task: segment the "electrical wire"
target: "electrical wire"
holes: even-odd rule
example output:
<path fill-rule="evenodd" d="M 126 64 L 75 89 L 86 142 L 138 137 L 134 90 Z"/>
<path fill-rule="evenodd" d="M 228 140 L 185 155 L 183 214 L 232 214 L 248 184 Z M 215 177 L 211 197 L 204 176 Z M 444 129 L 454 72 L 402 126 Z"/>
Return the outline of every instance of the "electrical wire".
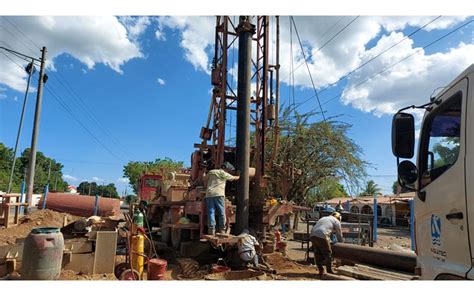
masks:
<path fill-rule="evenodd" d="M 324 102 L 323 105 L 325 105 L 328 103 L 341 96 L 344 92 L 353 90 L 362 85 L 366 83 L 376 77 L 388 70 L 408 59 L 421 51 L 426 49 L 440 41 L 453 33 L 466 26 L 473 22 L 474 20 L 471 20 L 459 26 L 438 38 L 432 41 L 421 48 L 420 48 L 411 54 L 392 64 L 384 68 L 380 71 L 361 82 L 351 87 L 347 90 L 345 90 L 339 93 L 339 94 Z"/>
<path fill-rule="evenodd" d="M 84 130 L 101 146 L 108 152 L 117 159 L 121 161 L 123 161 L 123 159 L 121 158 L 112 151 L 99 139 L 76 117 L 74 113 L 67 104 L 65 104 L 57 94 L 47 85 L 45 85 L 45 89 L 60 105 Z"/>
<path fill-rule="evenodd" d="M 324 121 L 326 121 L 326 120 L 323 109 L 322 108 L 318 93 L 315 86 L 307 60 L 301 40 L 299 34 L 296 24 L 293 17 L 291 16 L 290 15 L 291 20 L 293 23 L 295 30 L 296 35 L 298 39 L 299 44 L 303 55 L 308 72 L 313 88 L 321 113 L 322 116 Z"/>
<path fill-rule="evenodd" d="M 399 64 L 404 61 L 423 50 L 431 46 L 457 31 L 473 22 L 474 20 L 470 20 L 452 30 L 438 38 L 427 44 L 413 53 L 390 65 L 385 67 L 380 71 L 354 86 L 350 87 L 347 91 L 347 89 L 341 92 L 327 100 L 322 103 L 322 107 L 327 104 L 341 96 L 344 92 L 356 89 L 359 86 L 366 83 L 387 70 Z M 302 102 L 298 104 L 299 105 L 295 108 L 299 108 L 314 98 L 314 94 Z"/>
<path fill-rule="evenodd" d="M 319 94 L 323 93 L 325 91 L 338 83 L 342 80 L 348 77 L 356 71 L 360 69 L 387 52 L 401 43 L 407 39 L 411 37 L 429 25 L 441 18 L 442 17 L 441 15 L 436 17 L 427 23 L 412 32 L 399 41 L 395 43 L 389 47 L 380 52 L 376 55 L 359 66 L 352 70 L 348 73 L 340 78 L 336 81 L 332 83 L 320 90 Z"/>
<path fill-rule="evenodd" d="M 315 54 L 320 51 L 325 47 L 337 37 L 350 26 L 361 16 L 356 16 L 348 23 L 335 34 L 328 40 L 315 51 L 308 56 L 308 60 L 309 59 Z M 306 60 L 305 61 L 305 62 L 300 63 L 298 66 L 293 69 L 293 73 L 303 65 L 305 64 Z M 285 80 L 292 74 L 290 73 L 289 73 Z M 292 15 L 291 18 L 293 18 Z"/>
<path fill-rule="evenodd" d="M 102 124 L 100 122 L 93 114 L 84 101 L 77 93 L 65 77 L 61 77 L 59 69 L 56 69 L 57 74 L 53 72 L 48 73 L 57 80 L 66 91 L 70 94 L 71 98 L 76 101 L 78 105 L 90 119 L 98 128 L 100 130 L 107 136 L 127 155 L 132 155 L 137 156 L 129 150 Z M 34 46 L 40 50 L 41 50 L 41 47 L 25 34 L 23 30 L 19 28 L 19 26 L 11 20 L 4 16 L 2 16 L 10 25 L 24 37 Z M 3 27 L 3 29 L 22 43 L 27 48 L 32 52 L 35 52 L 25 42 L 10 32 L 10 31 Z M 30 62 L 29 60 L 26 61 Z"/>

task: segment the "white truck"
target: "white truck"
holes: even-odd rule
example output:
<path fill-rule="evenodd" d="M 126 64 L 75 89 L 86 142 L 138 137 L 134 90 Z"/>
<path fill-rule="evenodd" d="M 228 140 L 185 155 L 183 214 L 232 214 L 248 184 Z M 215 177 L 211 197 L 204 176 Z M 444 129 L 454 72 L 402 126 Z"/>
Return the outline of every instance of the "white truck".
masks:
<path fill-rule="evenodd" d="M 415 251 L 417 255 L 417 271 L 421 279 L 474 279 L 474 95 L 474 64 L 472 64 L 428 103 L 420 106 L 410 106 L 402 109 L 394 115 L 392 125 L 392 152 L 397 157 L 398 171 L 398 178 L 401 185 L 416 191 L 414 203 L 415 227 Z M 415 133 L 415 122 L 413 114 L 402 112 L 411 108 L 422 108 L 426 110 L 420 127 L 416 165 L 409 160 L 414 157 Z"/>

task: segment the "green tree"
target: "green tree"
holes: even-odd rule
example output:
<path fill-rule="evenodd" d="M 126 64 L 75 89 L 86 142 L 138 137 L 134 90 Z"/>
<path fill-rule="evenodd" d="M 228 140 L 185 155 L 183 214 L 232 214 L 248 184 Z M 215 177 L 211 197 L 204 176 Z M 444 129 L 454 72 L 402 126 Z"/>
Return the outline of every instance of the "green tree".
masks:
<path fill-rule="evenodd" d="M 340 181 L 336 178 L 330 177 L 325 179 L 317 186 L 309 190 L 305 202 L 308 205 L 312 205 L 317 202 L 321 202 L 330 199 L 338 197 L 344 197 L 349 196 L 345 189 L 343 185 L 338 182 Z"/>
<path fill-rule="evenodd" d="M 150 174 L 165 175 L 170 172 L 174 171 L 178 171 L 183 168 L 184 164 L 182 161 L 175 161 L 169 158 L 165 158 L 163 159 L 157 159 L 153 161 L 132 161 L 125 165 L 123 171 L 123 176 L 129 178 L 129 182 L 131 185 L 135 194 L 138 194 L 139 184 L 139 178 L 145 174 Z"/>
<path fill-rule="evenodd" d="M 34 193 L 39 193 L 43 192 L 44 187 L 48 182 L 48 171 L 51 164 L 51 170 L 49 183 L 50 185 L 50 191 L 66 191 L 68 183 L 63 180 L 62 170 L 63 165 L 55 160 L 46 156 L 41 152 L 38 151 L 36 158 L 35 178 L 34 187 Z M 13 158 L 13 150 L 0 143 L 0 190 L 7 190 L 9 177 Z M 27 170 L 29 161 L 30 149 L 28 148 L 23 151 L 16 161 L 12 185 L 12 192 L 19 192 L 22 180 L 24 179 L 24 175 Z"/>
<path fill-rule="evenodd" d="M 309 121 L 313 113 L 299 114 L 293 115 L 288 107 L 282 114 L 280 121 L 280 142 L 278 151 L 273 160 L 271 168 L 268 173 L 270 177 L 270 191 L 275 195 L 280 195 L 288 200 L 293 200 L 297 203 L 303 203 L 311 190 L 315 192 L 324 187 L 324 183 L 342 180 L 351 188 L 359 188 L 359 179 L 364 178 L 366 174 L 365 170 L 366 162 L 362 160 L 362 150 L 347 134 L 352 125 L 328 119 L 327 121 L 310 123 Z M 272 151 L 266 151 L 266 158 L 270 161 Z M 272 139 L 270 138 L 267 147 L 272 147 Z"/>
<path fill-rule="evenodd" d="M 95 182 L 90 182 L 84 181 L 79 184 L 77 190 L 80 195 L 89 195 L 89 194 L 93 196 L 98 195 L 104 197 L 119 198 L 119 196 L 116 188 L 114 183 L 110 183 L 107 185 L 99 185 Z"/>
<path fill-rule="evenodd" d="M 130 194 L 126 196 L 125 197 L 125 202 L 130 205 L 131 204 L 136 202 L 137 200 L 138 202 L 138 197 L 136 195 L 132 195 Z"/>
<path fill-rule="evenodd" d="M 378 186 L 373 180 L 369 180 L 366 184 L 364 191 L 363 191 L 358 195 L 363 196 L 373 196 L 378 194 L 382 191 L 381 190 Z"/>

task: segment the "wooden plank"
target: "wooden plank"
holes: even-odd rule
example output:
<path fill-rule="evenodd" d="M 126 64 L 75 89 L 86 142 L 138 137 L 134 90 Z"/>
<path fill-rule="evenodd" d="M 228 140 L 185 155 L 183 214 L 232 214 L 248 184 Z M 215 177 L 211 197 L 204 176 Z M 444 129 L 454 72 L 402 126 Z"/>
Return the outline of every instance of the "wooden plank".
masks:
<path fill-rule="evenodd" d="M 115 265 L 115 259 L 117 243 L 117 231 L 98 231 L 97 233 L 95 253 L 94 267 L 93 269 L 94 273 L 102 274 L 103 273 L 113 273 Z"/>
<path fill-rule="evenodd" d="M 94 262 L 95 253 L 87 253 L 85 254 L 71 254 L 70 261 L 69 260 L 65 260 L 63 259 L 62 269 L 67 270 L 71 270 L 76 272 L 80 272 L 86 274 L 93 274 Z"/>
<path fill-rule="evenodd" d="M 3 264 L 5 261 L 7 254 L 9 253 L 12 255 L 18 254 L 17 260 L 21 261 L 22 257 L 23 247 L 23 243 L 19 243 L 15 244 L 3 246 L 0 247 L 0 264 Z"/>

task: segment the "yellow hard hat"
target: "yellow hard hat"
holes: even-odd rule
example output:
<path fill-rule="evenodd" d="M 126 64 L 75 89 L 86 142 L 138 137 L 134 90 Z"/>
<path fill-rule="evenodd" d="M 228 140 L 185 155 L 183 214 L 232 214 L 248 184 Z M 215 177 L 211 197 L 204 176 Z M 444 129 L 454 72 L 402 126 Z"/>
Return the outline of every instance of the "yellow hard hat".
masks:
<path fill-rule="evenodd" d="M 331 215 L 338 219 L 340 222 L 342 218 L 340 213 L 335 211 L 336 212 L 331 213 Z"/>

